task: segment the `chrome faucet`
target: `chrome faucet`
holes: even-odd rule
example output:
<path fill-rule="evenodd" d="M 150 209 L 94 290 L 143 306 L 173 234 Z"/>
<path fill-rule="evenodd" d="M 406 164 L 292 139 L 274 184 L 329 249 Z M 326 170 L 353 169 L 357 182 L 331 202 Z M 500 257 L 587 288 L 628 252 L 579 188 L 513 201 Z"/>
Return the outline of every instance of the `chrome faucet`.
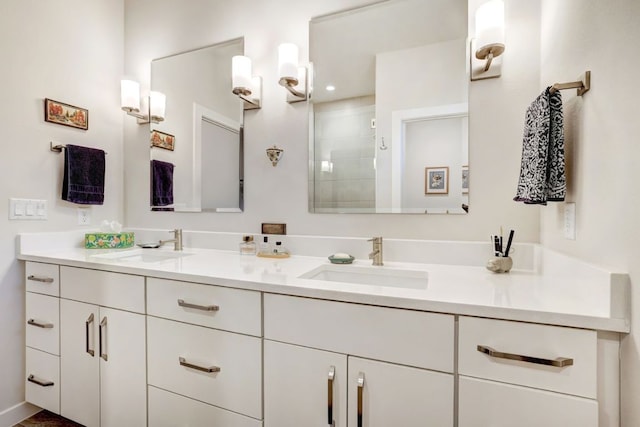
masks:
<path fill-rule="evenodd" d="M 174 233 L 174 239 L 165 240 L 161 240 L 159 241 L 159 245 L 161 246 L 167 243 L 174 243 L 174 250 L 177 251 L 182 251 L 183 249 L 182 236 L 182 229 L 175 229 L 168 232 L 173 233 Z"/>
<path fill-rule="evenodd" d="M 383 241 L 383 237 L 374 237 L 374 238 L 367 240 L 373 243 L 373 251 L 369 255 L 369 259 L 373 259 L 373 266 L 383 266 L 383 247 L 382 245 Z"/>

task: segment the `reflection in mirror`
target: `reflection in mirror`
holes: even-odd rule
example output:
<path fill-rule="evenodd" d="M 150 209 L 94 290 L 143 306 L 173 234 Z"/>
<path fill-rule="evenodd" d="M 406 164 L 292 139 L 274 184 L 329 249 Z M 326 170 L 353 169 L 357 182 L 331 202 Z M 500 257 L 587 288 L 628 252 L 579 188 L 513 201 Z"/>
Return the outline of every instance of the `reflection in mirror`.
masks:
<path fill-rule="evenodd" d="M 242 102 L 231 92 L 231 58 L 235 55 L 243 55 L 245 41 L 242 38 L 154 60 L 151 65 L 151 89 L 166 94 L 166 118 L 162 123 L 152 124 L 151 129 L 173 136 L 173 150 L 165 144 L 151 144 L 151 160 L 173 164 L 173 203 L 163 206 L 152 206 L 152 210 L 170 210 L 184 212 L 212 211 L 217 212 L 241 212 L 243 208 L 243 113 Z M 158 190 L 152 180 L 157 176 L 152 176 L 151 200 L 167 200 L 153 197 L 153 192 Z"/>
<path fill-rule="evenodd" d="M 466 63 L 467 53 L 467 0 L 388 0 L 364 7 L 311 19 L 310 25 L 310 59 L 313 64 L 314 76 L 310 123 L 309 211 L 319 213 L 465 213 L 468 209 L 468 73 Z M 436 189 L 427 178 L 427 171 L 436 167 L 440 174 Z"/>

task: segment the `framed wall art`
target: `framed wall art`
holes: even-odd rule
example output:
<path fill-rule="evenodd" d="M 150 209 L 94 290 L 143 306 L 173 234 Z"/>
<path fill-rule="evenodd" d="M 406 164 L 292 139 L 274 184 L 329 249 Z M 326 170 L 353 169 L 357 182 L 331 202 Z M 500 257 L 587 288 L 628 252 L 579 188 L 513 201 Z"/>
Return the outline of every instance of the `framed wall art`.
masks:
<path fill-rule="evenodd" d="M 425 167 L 425 194 L 448 194 L 449 178 L 449 167 L 445 166 L 441 167 Z"/>
<path fill-rule="evenodd" d="M 164 149 L 173 151 L 175 142 L 175 136 L 167 133 L 161 132 L 156 130 L 152 130 L 150 139 L 151 147 L 156 147 Z"/>
<path fill-rule="evenodd" d="M 87 109 L 82 108 L 45 98 L 44 103 L 44 118 L 46 122 L 58 124 L 84 130 L 88 130 L 88 125 L 89 113 Z"/>

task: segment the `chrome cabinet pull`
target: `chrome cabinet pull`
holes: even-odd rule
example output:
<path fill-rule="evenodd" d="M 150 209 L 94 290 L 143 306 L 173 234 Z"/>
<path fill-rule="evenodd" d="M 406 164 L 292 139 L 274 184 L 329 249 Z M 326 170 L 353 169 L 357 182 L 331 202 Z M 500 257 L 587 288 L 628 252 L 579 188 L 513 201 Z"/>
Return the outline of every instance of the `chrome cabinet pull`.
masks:
<path fill-rule="evenodd" d="M 32 374 L 30 374 L 27 379 L 30 382 L 34 383 L 43 387 L 47 387 L 55 385 L 54 384 L 54 382 L 45 380 L 41 380 L 37 378 Z"/>
<path fill-rule="evenodd" d="M 28 319 L 27 323 L 30 325 L 35 326 L 41 328 L 49 329 L 54 327 L 55 326 L 51 323 L 41 323 L 33 319 Z"/>
<path fill-rule="evenodd" d="M 49 277 L 44 277 L 32 275 L 29 275 L 27 278 L 28 280 L 41 282 L 46 283 L 50 283 L 54 282 L 54 279 Z"/>
<path fill-rule="evenodd" d="M 206 306 L 189 303 L 185 302 L 182 298 L 177 300 L 179 306 L 187 308 L 191 308 L 204 311 L 217 311 L 219 310 L 219 306 L 215 305 L 210 305 Z"/>
<path fill-rule="evenodd" d="M 103 360 L 108 361 L 108 356 L 105 350 L 103 353 L 103 327 L 104 329 L 104 342 L 104 348 L 106 349 L 107 345 L 106 344 L 107 338 L 106 334 L 107 322 L 107 317 L 105 316 L 102 320 L 99 325 L 99 352 L 100 356 Z"/>
<path fill-rule="evenodd" d="M 328 420 L 327 424 L 334 427 L 333 410 L 333 392 L 334 384 L 333 386 L 335 375 L 335 366 L 330 366 L 328 376 Z"/>
<path fill-rule="evenodd" d="M 86 352 L 94 358 L 95 350 L 90 348 L 90 326 L 94 321 L 94 315 L 92 312 L 85 322 L 85 337 L 86 341 L 85 350 Z"/>
<path fill-rule="evenodd" d="M 179 357 L 179 364 L 182 366 L 200 371 L 208 373 L 213 373 L 222 371 L 221 370 L 221 368 L 217 366 L 204 367 L 187 362 L 185 358 L 181 357 Z"/>
<path fill-rule="evenodd" d="M 360 372 L 358 375 L 357 386 L 358 387 L 357 392 L 357 427 L 363 427 L 363 391 L 364 387 L 365 377 L 364 373 Z"/>
<path fill-rule="evenodd" d="M 564 367 L 573 365 L 573 359 L 571 358 L 559 357 L 555 359 L 548 359 L 508 353 L 497 351 L 490 347 L 481 345 L 477 345 L 477 351 L 488 355 L 492 357 L 519 361 L 536 364 L 558 367 Z"/>

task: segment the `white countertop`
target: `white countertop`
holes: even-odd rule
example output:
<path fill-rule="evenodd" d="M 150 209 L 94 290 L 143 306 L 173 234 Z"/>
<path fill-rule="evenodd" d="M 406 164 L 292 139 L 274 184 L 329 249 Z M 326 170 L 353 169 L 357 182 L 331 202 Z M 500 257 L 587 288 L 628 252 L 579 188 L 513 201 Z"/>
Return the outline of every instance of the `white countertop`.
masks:
<path fill-rule="evenodd" d="M 482 267 L 470 266 L 391 262 L 375 269 L 403 269 L 428 271 L 428 280 L 424 289 L 414 289 L 333 282 L 299 278 L 305 273 L 329 262 L 325 257 L 295 256 L 284 259 L 262 258 L 233 251 L 184 248 L 185 257 L 149 262 L 103 258 L 96 256 L 108 251 L 75 248 L 59 249 L 19 249 L 18 259 L 207 284 L 282 294 L 392 307 L 541 323 L 618 332 L 629 332 L 629 310 L 628 306 L 629 280 L 626 274 L 610 272 L 557 254 L 543 254 L 543 272 L 513 270 L 507 274 L 495 274 Z M 371 266 L 371 260 L 355 259 L 354 265 Z M 171 252 L 171 247 L 144 250 Z"/>

